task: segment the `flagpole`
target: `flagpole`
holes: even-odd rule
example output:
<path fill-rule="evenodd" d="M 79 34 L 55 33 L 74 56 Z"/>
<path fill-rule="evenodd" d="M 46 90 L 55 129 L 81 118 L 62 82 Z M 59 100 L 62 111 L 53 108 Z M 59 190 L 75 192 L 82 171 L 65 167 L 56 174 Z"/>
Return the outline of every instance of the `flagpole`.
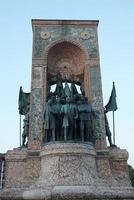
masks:
<path fill-rule="evenodd" d="M 115 121 L 114 110 L 113 113 L 113 143 L 115 146 Z"/>
<path fill-rule="evenodd" d="M 20 143 L 20 149 L 21 147 L 21 113 L 20 116 L 20 139 L 19 137 Z"/>

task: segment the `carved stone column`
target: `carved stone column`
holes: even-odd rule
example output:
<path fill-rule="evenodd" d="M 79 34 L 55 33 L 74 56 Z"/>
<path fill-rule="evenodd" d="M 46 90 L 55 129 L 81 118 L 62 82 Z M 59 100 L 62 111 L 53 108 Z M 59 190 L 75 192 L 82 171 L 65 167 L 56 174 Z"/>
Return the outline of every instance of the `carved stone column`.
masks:
<path fill-rule="evenodd" d="M 100 72 L 99 61 L 97 60 L 91 60 L 87 63 L 86 64 L 84 70 L 84 85 L 85 93 L 89 100 L 91 104 L 94 111 L 98 113 L 98 117 L 96 118 L 95 125 L 96 132 L 99 139 L 97 139 L 96 143 L 96 147 L 97 149 L 101 149 L 106 148 L 106 142 L 105 127 L 103 109 L 103 102 L 102 95 L 101 80 L 101 76 Z"/>
<path fill-rule="evenodd" d="M 89 62 L 85 64 L 84 73 L 84 86 L 85 94 L 88 98 L 91 104 L 92 99 L 91 94 L 91 90 L 90 75 L 90 66 Z"/>
<path fill-rule="evenodd" d="M 33 65 L 32 72 L 32 80 L 31 89 L 30 106 L 30 122 L 29 139 L 28 148 L 32 149 L 36 149 L 40 148 L 41 142 L 42 124 L 43 119 L 42 114 L 42 102 L 43 98 L 42 91 L 42 83 L 43 75 L 42 71 L 43 71 L 42 65 L 36 64 L 37 65 Z"/>
<path fill-rule="evenodd" d="M 44 121 L 44 110 L 47 98 L 47 86 L 48 88 L 47 83 L 47 64 L 46 63 L 44 64 L 43 65 L 42 69 L 43 71 L 42 87 L 42 97 L 43 95 L 42 102 L 42 115 L 43 119 L 42 124 L 42 130 L 41 139 L 42 143 L 45 137 Z"/>
<path fill-rule="evenodd" d="M 103 103 L 102 90 L 101 79 L 101 75 L 99 61 L 98 59 L 94 59 L 96 60 L 92 60 L 90 66 L 90 78 L 91 88 L 92 104 L 93 110 L 98 112 L 98 115 L 96 123 L 97 133 L 98 137 L 99 137 L 96 142 L 96 148 L 99 149 L 105 149 L 107 145 L 106 144 L 105 126 L 104 113 Z"/>

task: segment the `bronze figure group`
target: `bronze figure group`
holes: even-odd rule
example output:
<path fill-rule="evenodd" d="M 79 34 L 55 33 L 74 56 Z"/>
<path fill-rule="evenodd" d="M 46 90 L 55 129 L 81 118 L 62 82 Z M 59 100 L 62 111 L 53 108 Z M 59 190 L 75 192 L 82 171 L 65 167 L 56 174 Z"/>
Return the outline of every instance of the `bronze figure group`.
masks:
<path fill-rule="evenodd" d="M 45 140 L 46 142 L 57 141 L 80 141 L 85 142 L 83 141 L 94 143 L 95 141 L 95 137 L 94 132 L 92 128 L 92 111 L 91 106 L 88 101 L 88 99 L 84 94 L 84 92 L 78 93 L 77 89 L 72 80 L 70 87 L 66 81 L 63 89 L 62 79 L 58 79 L 56 86 L 55 92 L 50 92 L 48 96 L 48 100 L 45 106 L 44 114 L 45 136 Z"/>
<path fill-rule="evenodd" d="M 56 87 L 54 92 L 51 92 L 49 82 L 48 85 L 48 96 L 44 111 L 44 119 L 45 137 L 42 142 L 56 142 L 54 141 L 63 142 L 69 142 L 73 141 L 82 142 L 89 142 L 95 144 L 96 137 L 98 139 L 97 132 L 97 125 L 95 125 L 99 123 L 99 113 L 93 110 L 86 96 L 82 85 L 80 86 L 80 90 L 79 94 L 73 79 L 69 85 L 66 79 L 64 85 L 60 75 L 58 75 L 57 78 Z M 27 93 L 21 92 L 19 104 L 21 113 L 25 116 L 23 122 L 22 145 L 22 146 L 26 147 L 28 143 L 29 133 L 29 101 L 25 101 L 30 98 Z M 104 108 L 104 113 L 105 125 L 106 135 L 108 139 L 110 146 L 116 146 L 112 144 L 111 133 L 108 122 L 105 110 Z M 21 112 L 26 111 L 27 112 Z"/>

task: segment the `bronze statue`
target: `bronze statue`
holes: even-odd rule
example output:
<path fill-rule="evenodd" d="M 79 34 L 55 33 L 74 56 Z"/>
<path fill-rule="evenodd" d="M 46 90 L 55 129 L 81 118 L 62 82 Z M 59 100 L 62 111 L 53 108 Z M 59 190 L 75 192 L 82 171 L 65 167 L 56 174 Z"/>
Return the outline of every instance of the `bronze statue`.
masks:
<path fill-rule="evenodd" d="M 27 146 L 26 141 L 26 137 L 28 141 L 29 133 L 29 114 L 28 112 L 25 116 L 24 120 L 23 121 L 24 125 L 23 123 L 23 127 L 22 140 L 22 146 Z"/>
<path fill-rule="evenodd" d="M 70 123 L 70 127 L 69 132 L 70 132 L 69 137 L 70 135 L 69 139 L 76 139 L 77 135 L 77 126 L 78 112 L 78 108 L 77 104 L 75 100 L 75 96 L 74 98 L 70 98 L 70 119 L 69 117 L 70 121 L 69 119 Z"/>
<path fill-rule="evenodd" d="M 70 98 L 66 98 L 65 104 L 62 105 L 61 109 L 61 113 L 63 116 L 63 121 L 62 125 L 64 129 L 64 141 L 67 141 L 68 134 L 69 132 L 70 118 L 70 113 L 71 115 L 70 110 Z"/>
<path fill-rule="evenodd" d="M 57 76 L 57 82 L 55 92 L 57 96 L 58 97 L 62 97 L 64 93 L 62 81 L 61 75 L 59 73 Z"/>
<path fill-rule="evenodd" d="M 77 89 L 73 81 L 71 81 L 71 90 L 66 80 L 65 82 L 65 86 L 63 90 L 63 86 L 60 74 L 56 77 L 58 78 L 56 88 L 54 93 L 50 92 L 47 103 L 46 103 L 44 115 L 44 119 L 46 134 L 46 142 L 53 141 L 62 141 L 62 140 L 66 142 L 68 140 L 82 140 L 82 142 L 86 141 L 94 143 L 95 140 L 94 133 L 92 125 L 93 121 L 92 114 L 92 110 L 87 97 L 85 97 L 85 94 L 83 89 L 81 86 L 82 94 L 78 93 Z M 63 92 L 64 90 L 64 94 L 63 96 Z"/>
<path fill-rule="evenodd" d="M 67 97 L 70 98 L 71 96 L 71 92 L 69 86 L 67 82 L 65 82 L 64 92 L 65 96 L 66 99 Z"/>
<path fill-rule="evenodd" d="M 86 97 L 82 96 L 81 97 L 81 98 L 79 102 L 78 108 L 79 116 L 80 132 L 81 138 L 83 143 L 86 139 L 86 141 L 91 141 L 92 128 L 91 127 L 91 107 L 88 103 L 88 99 Z"/>
<path fill-rule="evenodd" d="M 55 112 L 54 115 L 55 113 L 56 125 L 56 140 L 62 140 L 63 139 L 62 132 L 62 121 L 61 108 L 62 106 L 61 101 L 62 101 L 60 97 L 59 96 L 56 100 L 56 102 L 53 107 L 54 107 Z"/>
<path fill-rule="evenodd" d="M 46 134 L 46 139 L 47 143 L 50 139 L 49 137 L 51 133 L 52 139 L 52 141 L 55 141 L 55 130 L 56 126 L 55 121 L 55 115 L 54 117 L 55 111 L 52 105 L 54 104 L 54 98 L 51 98 L 51 100 L 50 98 L 46 104 L 44 114 L 44 119 Z"/>
<path fill-rule="evenodd" d="M 73 98 L 75 94 L 76 96 L 78 93 L 77 89 L 73 81 L 72 80 L 71 87 L 71 97 Z"/>

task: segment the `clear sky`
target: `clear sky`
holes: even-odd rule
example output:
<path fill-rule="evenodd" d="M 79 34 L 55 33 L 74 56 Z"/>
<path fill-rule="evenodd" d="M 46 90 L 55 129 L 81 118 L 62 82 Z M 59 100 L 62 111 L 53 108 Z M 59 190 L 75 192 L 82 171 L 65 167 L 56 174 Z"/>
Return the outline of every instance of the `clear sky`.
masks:
<path fill-rule="evenodd" d="M 100 59 L 103 91 L 104 105 L 108 102 L 112 87 L 112 82 L 115 81 L 117 96 L 118 109 L 115 114 L 116 128 L 116 142 L 117 146 L 123 149 L 127 149 L 129 153 L 129 162 L 134 168 L 134 85 L 134 0 L 24 0 L 20 1 L 16 0 L 5 0 L 0 2 L 0 70 L 0 87 L 1 91 L 0 100 L 0 151 L 1 153 L 19 146 L 19 125 L 18 102 L 18 94 L 20 85 L 22 85 L 25 92 L 29 92 L 31 83 L 32 46 L 32 36 L 31 19 L 71 19 L 100 20 L 98 31 L 99 41 Z M 112 129 L 112 112 L 108 112 L 108 116 L 111 129 Z"/>

